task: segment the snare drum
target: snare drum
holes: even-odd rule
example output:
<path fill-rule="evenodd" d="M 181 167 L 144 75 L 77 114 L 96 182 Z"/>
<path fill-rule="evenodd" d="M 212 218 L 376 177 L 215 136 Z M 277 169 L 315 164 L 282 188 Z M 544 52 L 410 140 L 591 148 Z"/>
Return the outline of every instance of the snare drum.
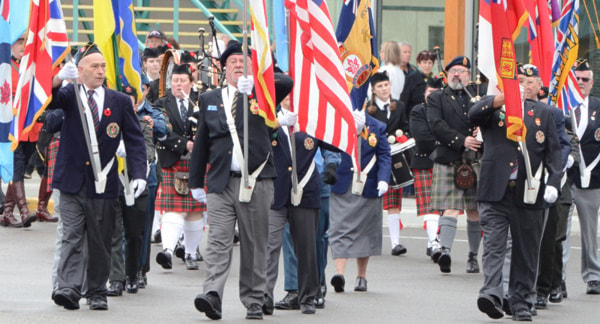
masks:
<path fill-rule="evenodd" d="M 392 168 L 390 183 L 390 187 L 393 189 L 398 189 L 410 185 L 414 183 L 414 176 L 405 155 L 405 151 L 415 146 L 415 141 L 411 137 L 407 142 L 403 143 L 397 143 L 390 145 L 391 150 L 392 164 Z"/>

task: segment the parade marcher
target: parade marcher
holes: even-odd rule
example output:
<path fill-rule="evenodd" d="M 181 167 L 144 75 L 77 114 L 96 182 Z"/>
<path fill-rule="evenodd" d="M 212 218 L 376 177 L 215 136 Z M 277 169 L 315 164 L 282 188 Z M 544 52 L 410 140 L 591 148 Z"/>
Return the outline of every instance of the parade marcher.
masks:
<path fill-rule="evenodd" d="M 193 147 L 189 185 L 196 200 L 207 202 L 207 212 L 210 222 L 205 260 L 206 274 L 202 292 L 194 300 L 195 308 L 211 319 L 220 319 L 222 315 L 221 303 L 223 299 L 224 288 L 231 265 L 233 243 L 236 220 L 239 227 L 240 245 L 240 261 L 239 298 L 247 309 L 246 319 L 263 319 L 264 294 L 266 290 L 267 242 L 269 230 L 268 212 L 274 197 L 273 180 L 277 175 L 273 161 L 271 141 L 272 129 L 268 127 L 250 99 L 247 111 L 243 112 L 243 96 L 252 94 L 253 80 L 244 76 L 244 68 L 251 73 L 250 51 L 238 42 L 229 45 L 220 58 L 221 65 L 225 68 L 227 87 L 204 93 L 201 97 L 197 132 Z M 291 91 L 292 82 L 289 77 L 275 73 L 276 105 Z M 243 124 L 244 112 L 248 118 L 248 156 L 243 156 L 244 128 Z M 248 181 L 256 181 L 251 192 L 243 185 L 244 159 L 247 159 Z M 204 192 L 205 176 L 208 193 Z M 244 55 L 248 56 L 244 67 Z"/>
<path fill-rule="evenodd" d="M 199 268 L 197 262 L 202 260 L 198 252 L 198 247 L 202 239 L 206 222 L 204 215 L 205 205 L 193 199 L 185 182 L 189 178 L 190 157 L 193 145 L 193 138 L 196 126 L 191 118 L 194 113 L 198 111 L 197 100 L 197 94 L 192 91 L 192 71 L 188 64 L 182 64 L 173 66 L 171 77 L 171 91 L 164 97 L 158 100 L 154 105 L 164 110 L 168 118 L 172 130 L 164 140 L 160 140 L 156 146 L 164 180 L 160 184 L 156 201 L 156 209 L 164 211 L 162 219 L 161 235 L 163 250 L 157 254 L 156 261 L 165 269 L 171 269 L 173 254 L 181 233 L 184 233 L 185 250 L 182 256 L 188 270 L 195 270 Z"/>
<path fill-rule="evenodd" d="M 431 208 L 431 194 L 433 167 L 433 162 L 429 157 L 435 148 L 435 138 L 429 128 L 427 117 L 427 110 L 425 102 L 414 107 L 410 113 L 410 133 L 413 137 L 415 141 L 415 153 L 411 161 L 411 166 L 415 179 L 415 188 L 417 211 L 417 216 L 423 216 L 424 224 L 428 238 L 426 253 L 427 256 L 431 256 L 433 249 L 440 250 L 440 244 L 437 236 L 439 216 L 439 212 Z M 432 92 L 443 88 L 443 80 L 440 78 L 429 78 L 424 95 L 425 101 Z"/>
<path fill-rule="evenodd" d="M 407 115 L 409 115 L 414 106 L 425 102 L 424 93 L 429 80 L 434 77 L 432 72 L 434 64 L 436 60 L 436 56 L 433 51 L 425 50 L 418 53 L 416 60 L 418 70 L 414 73 L 410 74 L 406 79 L 405 86 L 400 99 L 406 106 L 407 110 Z"/>
<path fill-rule="evenodd" d="M 391 85 L 390 80 L 386 72 L 379 72 L 372 75 L 370 79 L 370 83 L 372 94 L 372 98 L 369 103 L 366 111 L 374 118 L 386 124 L 386 137 L 395 135 L 398 130 L 402 131 L 405 135 L 409 133 L 408 118 L 405 105 L 401 102 L 391 98 Z M 400 215 L 402 200 L 402 188 L 392 189 L 390 187 L 383 197 L 383 209 L 387 211 L 388 215 L 388 225 L 392 249 L 391 254 L 396 256 L 407 253 L 406 247 L 400 243 L 401 218 Z"/>
<path fill-rule="evenodd" d="M 502 269 L 506 250 L 509 229 L 512 235 L 511 268 L 509 282 L 508 305 L 514 321 L 531 321 L 531 308 L 533 304 L 530 297 L 535 293 L 535 284 L 539 246 L 543 228 L 544 202 L 555 203 L 560 186 L 561 166 L 560 146 L 552 112 L 547 106 L 532 100 L 525 100 L 524 105 L 523 121 L 526 132 L 524 145 L 507 139 L 506 114 L 502 108 L 504 104 L 504 93 L 496 96 L 487 96 L 473 106 L 469 113 L 469 118 L 482 130 L 484 150 L 477 193 L 478 208 L 484 233 L 483 262 L 484 282 L 477 301 L 478 309 L 492 318 L 497 319 L 504 316 L 503 307 Z M 528 189 L 528 183 L 536 180 L 540 183 L 532 186 L 539 191 Z M 533 179 L 529 179 L 528 174 L 533 174 Z M 548 177 L 544 184 L 545 172 Z"/>
<path fill-rule="evenodd" d="M 579 139 L 579 159 L 574 159 L 574 164 L 568 169 L 568 176 L 571 182 L 571 193 L 578 213 L 581 231 L 581 242 L 582 246 L 581 253 L 582 260 L 581 265 L 581 276 L 587 287 L 586 294 L 600 294 L 600 260 L 598 256 L 598 245 L 597 241 L 598 225 L 598 212 L 600 208 L 600 168 L 598 164 L 600 157 L 600 99 L 590 95 L 594 84 L 593 74 L 587 61 L 580 61 L 575 72 L 579 88 L 584 99 L 582 104 L 572 109 L 572 113 L 567 125 L 576 135 Z"/>
<path fill-rule="evenodd" d="M 410 64 L 410 62 L 412 55 L 412 47 L 408 42 L 404 41 L 399 43 L 401 54 L 401 56 L 400 67 L 404 73 L 406 77 L 413 73 L 417 71 L 417 69 L 414 65 Z"/>
<path fill-rule="evenodd" d="M 464 56 L 457 56 L 445 68 L 448 75 L 448 87 L 430 94 L 427 103 L 427 113 L 430 129 L 435 137 L 437 145 L 435 150 L 432 154 L 434 163 L 431 203 L 433 209 L 439 211 L 441 215 L 439 222 L 439 237 L 441 249 L 432 252 L 432 259 L 438 263 L 442 273 L 449 273 L 451 269 L 451 249 L 456 234 L 457 218 L 462 211 L 466 209 L 467 219 L 467 228 L 469 244 L 469 253 L 467 263 L 467 273 L 475 273 L 479 272 L 477 256 L 481 239 L 481 232 L 475 199 L 479 169 L 479 161 L 481 142 L 476 139 L 477 130 L 469 120 L 467 114 L 473 104 L 469 97 L 469 93 L 465 89 L 470 79 L 471 60 Z M 456 170 L 459 165 L 469 165 L 473 174 L 457 187 Z"/>
<path fill-rule="evenodd" d="M 64 110 L 65 116 L 53 182 L 53 186 L 61 191 L 61 217 L 63 225 L 63 236 L 57 273 L 58 287 L 53 296 L 55 304 L 71 310 L 78 309 L 84 278 L 87 288 L 86 296 L 90 302 L 90 310 L 108 310 L 106 284 L 110 270 L 110 253 L 112 234 L 114 226 L 114 210 L 119 192 L 119 182 L 117 174 L 117 164 L 114 159 L 121 137 L 125 143 L 128 164 L 132 175 L 131 185 L 136 196 L 141 195 L 146 186 L 146 161 L 143 136 L 129 98 L 125 95 L 104 87 L 106 63 L 96 44 L 88 44 L 80 50 L 76 65 L 68 62 L 53 79 L 53 94 L 49 109 L 60 108 Z M 77 89 L 71 84 L 58 89 L 64 79 L 79 79 L 83 83 Z M 89 151 L 88 146 L 98 146 L 98 151 Z M 78 107 L 79 103 L 86 107 L 82 112 Z M 81 102 L 76 95 L 75 91 L 79 91 Z M 88 256 L 85 264 L 83 255 Z M 93 143 L 86 144 L 87 139 Z M 88 121 L 82 125 L 82 120 Z"/>
<path fill-rule="evenodd" d="M 143 71 L 150 81 L 159 79 L 161 67 L 160 63 L 158 50 L 155 48 L 151 48 L 147 47 L 149 48 L 144 49 L 142 57 L 142 65 Z"/>
<path fill-rule="evenodd" d="M 391 171 L 391 158 L 390 149 L 386 134 L 386 125 L 362 111 L 353 112 L 361 149 L 361 171 L 360 175 L 354 175 L 353 164 L 349 155 L 343 154 L 341 162 L 337 169 L 337 175 L 338 181 L 331 187 L 330 208 L 330 228 L 328 232 L 336 273 L 330 281 L 336 292 L 344 292 L 345 280 L 344 274 L 348 258 L 357 258 L 357 276 L 354 291 L 367 291 L 367 283 L 366 274 L 369 257 L 381 254 L 382 244 L 382 197 L 388 190 Z M 367 178 L 362 181 L 363 187 L 352 179 L 356 177 Z"/>
<path fill-rule="evenodd" d="M 278 120 L 281 127 L 276 130 L 272 141 L 274 160 L 278 176 L 274 181 L 274 188 L 275 192 L 273 204 L 269 212 L 269 236 L 267 248 L 267 285 L 265 306 L 263 308 L 265 314 L 273 313 L 273 292 L 277 279 L 279 268 L 279 259 L 283 238 L 284 226 L 288 223 L 297 263 L 297 282 L 298 300 L 302 314 L 315 314 L 315 299 L 320 288 L 317 263 L 316 234 L 319 218 L 320 200 L 320 176 L 316 169 L 315 156 L 319 148 L 336 149 L 302 132 L 297 132 L 290 138 L 288 126 L 293 126 L 296 121 L 296 114 L 289 111 L 284 104 L 278 113 Z M 298 184 L 296 189 L 298 194 L 294 195 L 292 184 L 292 157 L 291 143 L 292 137 L 295 142 L 295 155 Z M 335 166 L 327 166 L 327 172 L 334 172 Z"/>

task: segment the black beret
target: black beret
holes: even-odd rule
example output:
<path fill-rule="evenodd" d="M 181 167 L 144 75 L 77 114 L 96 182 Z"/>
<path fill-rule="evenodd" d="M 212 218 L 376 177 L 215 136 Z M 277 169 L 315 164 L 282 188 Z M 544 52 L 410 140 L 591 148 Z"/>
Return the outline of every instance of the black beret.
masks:
<path fill-rule="evenodd" d="M 370 79 L 370 83 L 372 87 L 378 83 L 381 82 L 385 81 L 389 81 L 389 77 L 387 73 L 388 72 L 382 71 L 384 72 L 378 72 L 372 75 Z"/>
<path fill-rule="evenodd" d="M 522 66 L 524 74 L 523 72 L 523 74 L 528 77 L 539 77 L 539 72 L 538 68 L 534 65 L 530 64 L 526 64 Z"/>
<path fill-rule="evenodd" d="M 459 65 L 465 67 L 469 69 L 471 68 L 471 64 L 469 58 L 465 56 L 457 56 L 445 66 L 445 70 L 448 71 L 454 66 Z"/>
<path fill-rule="evenodd" d="M 82 58 L 91 54 L 98 53 L 102 54 L 101 53 L 97 46 L 93 42 L 89 42 L 89 43 L 79 49 L 75 57 L 75 63 L 77 66 Z"/>
<path fill-rule="evenodd" d="M 235 54 L 243 54 L 244 52 L 242 43 L 241 43 L 237 41 L 230 41 L 227 48 L 225 50 L 221 55 L 219 59 L 222 67 L 224 67 L 227 59 L 230 55 Z M 246 50 L 247 55 L 251 57 L 251 51 L 248 47 Z"/>
<path fill-rule="evenodd" d="M 588 59 L 578 59 L 576 62 L 575 70 L 578 71 L 586 71 L 590 70 L 590 66 L 588 61 L 586 60 Z"/>
<path fill-rule="evenodd" d="M 192 51 L 185 51 L 181 54 L 180 59 L 180 63 L 197 63 L 198 56 L 197 56 L 196 52 Z"/>
<path fill-rule="evenodd" d="M 159 55 L 158 49 L 156 48 L 148 48 L 148 47 L 144 49 L 143 54 L 143 58 L 144 60 L 148 58 L 157 58 Z"/>
<path fill-rule="evenodd" d="M 523 64 L 519 63 L 517 65 L 517 71 L 518 75 L 525 75 L 525 70 L 523 66 Z"/>
<path fill-rule="evenodd" d="M 156 48 L 157 52 L 158 50 L 158 55 L 161 55 L 167 52 L 172 46 L 172 45 L 168 43 L 165 45 L 161 45 L 157 47 Z"/>
<path fill-rule="evenodd" d="M 188 74 L 191 78 L 192 74 L 192 71 L 191 67 L 187 64 L 175 64 L 173 65 L 172 74 Z"/>
<path fill-rule="evenodd" d="M 292 91 L 293 85 L 293 81 L 291 77 L 285 74 L 281 73 L 274 73 L 274 79 L 276 95 L 276 100 L 275 104 L 277 105 Z"/>
<path fill-rule="evenodd" d="M 137 93 L 136 89 L 130 86 L 123 84 L 122 85 L 122 92 L 128 95 L 133 96 L 137 98 Z"/>
<path fill-rule="evenodd" d="M 434 77 L 430 77 L 427 81 L 427 87 L 431 88 L 440 89 L 444 87 L 444 83 L 442 78 Z"/>
<path fill-rule="evenodd" d="M 541 100 L 547 98 L 549 94 L 549 90 L 548 87 L 544 86 L 542 86 L 538 93 L 538 99 Z"/>

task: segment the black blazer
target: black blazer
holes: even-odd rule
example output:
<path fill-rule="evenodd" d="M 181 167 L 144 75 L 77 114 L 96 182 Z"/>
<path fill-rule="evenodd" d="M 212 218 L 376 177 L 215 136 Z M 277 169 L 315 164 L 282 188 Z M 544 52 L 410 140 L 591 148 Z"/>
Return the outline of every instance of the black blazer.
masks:
<path fill-rule="evenodd" d="M 579 138 L 580 149 L 583 153 L 583 155 L 586 165 L 590 165 L 600 152 L 600 99 L 591 96 L 589 97 L 588 118 L 588 124 L 586 129 L 581 138 Z M 576 163 L 569 169 L 568 174 L 571 181 L 579 188 L 581 188 L 581 183 L 578 158 L 575 158 Z M 589 188 L 600 188 L 600 163 L 592 170 Z M 570 118 L 566 123 L 568 130 L 572 128 Z"/>
<path fill-rule="evenodd" d="M 62 109 L 64 113 L 64 118 L 59 149 L 57 155 L 53 181 L 53 187 L 57 188 L 66 193 L 77 194 L 84 187 L 87 196 L 91 198 L 113 199 L 118 197 L 120 184 L 117 174 L 117 162 L 115 161 L 107 176 L 107 182 L 104 194 L 100 195 L 95 193 L 94 177 L 79 115 L 73 83 L 61 88 L 54 88 L 52 92 L 53 97 L 48 109 Z M 98 130 L 96 134 L 99 147 L 101 164 L 104 168 L 115 155 L 122 136 L 127 152 L 126 158 L 132 179 L 146 179 L 146 155 L 144 138 L 141 131 L 138 119 L 133 109 L 130 98 L 125 94 L 105 88 L 104 107 L 99 111 L 102 115 Z"/>
<path fill-rule="evenodd" d="M 477 194 L 477 201 L 496 202 L 502 200 L 507 188 L 508 181 L 514 165 L 514 161 L 518 159 L 518 167 L 516 191 L 517 197 L 523 197 L 526 175 L 524 160 L 522 153 L 517 143 L 506 138 L 506 123 L 500 116 L 501 110 L 492 108 L 493 96 L 487 96 L 473 106 L 469 113 L 470 119 L 479 126 L 483 136 L 484 153 L 480 161 L 481 165 L 480 178 L 478 179 Z M 524 106 L 524 121 L 527 129 L 526 144 L 533 171 L 534 173 L 542 162 L 548 173 L 547 185 L 552 185 L 559 191 L 562 167 L 561 158 L 561 150 L 551 107 L 536 101 L 526 100 Z M 516 200 L 516 206 L 530 208 L 544 208 L 544 202 L 543 198 L 545 187 L 544 181 L 546 170 L 541 178 L 542 182 L 535 205 L 526 204 L 520 199 Z"/>
<path fill-rule="evenodd" d="M 410 131 L 408 125 L 408 116 L 406 111 L 406 107 L 402 102 L 393 99 L 389 102 L 396 102 L 395 109 L 390 111 L 390 118 L 388 119 L 386 111 L 381 110 L 379 106 L 373 101 L 373 105 L 377 107 L 376 111 L 371 116 L 380 121 L 386 124 L 386 131 L 387 135 L 394 135 L 396 130 L 400 129 L 408 135 L 409 135 Z"/>
<path fill-rule="evenodd" d="M 426 113 L 427 112 L 425 104 L 420 104 L 415 106 L 410 113 L 410 124 L 411 134 L 415 141 L 415 153 L 411 161 L 411 169 L 429 169 L 433 167 L 433 162 L 429 156 L 435 150 L 435 138 L 429 128 Z"/>
<path fill-rule="evenodd" d="M 424 94 L 427 84 L 427 80 L 429 77 L 425 75 L 420 71 L 416 71 L 406 77 L 404 89 L 403 90 L 400 99 L 406 105 L 408 114 L 409 114 L 416 105 L 420 104 L 425 102 Z"/>
<path fill-rule="evenodd" d="M 227 123 L 224 109 L 221 89 L 217 89 L 200 95 L 200 107 L 197 132 L 192 153 L 190 171 L 190 188 L 202 188 L 204 184 L 204 176 L 207 176 L 206 185 L 209 193 L 222 192 L 228 184 L 233 151 L 233 144 Z M 248 163 L 249 173 L 253 172 L 267 159 L 267 163 L 257 179 L 275 178 L 277 174 L 274 166 L 271 142 L 272 129 L 266 126 L 264 119 L 256 111 L 252 112 L 250 101 L 248 107 L 249 143 L 249 150 Z M 237 112 L 235 122 L 242 151 L 244 143 L 243 132 L 243 98 L 239 93 L 233 103 L 237 105 Z M 210 169 L 206 172 L 207 164 L 210 164 Z"/>

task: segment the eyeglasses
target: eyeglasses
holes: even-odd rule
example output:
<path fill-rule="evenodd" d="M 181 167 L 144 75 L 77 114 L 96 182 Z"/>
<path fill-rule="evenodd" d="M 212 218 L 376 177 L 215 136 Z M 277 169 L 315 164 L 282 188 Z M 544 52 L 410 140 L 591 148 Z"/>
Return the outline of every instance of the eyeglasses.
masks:
<path fill-rule="evenodd" d="M 468 72 L 468 70 L 464 69 L 451 69 L 447 72 L 450 74 L 462 74 Z"/>
<path fill-rule="evenodd" d="M 577 81 L 581 81 L 585 83 L 589 82 L 590 80 L 590 78 L 582 77 L 576 77 Z"/>

